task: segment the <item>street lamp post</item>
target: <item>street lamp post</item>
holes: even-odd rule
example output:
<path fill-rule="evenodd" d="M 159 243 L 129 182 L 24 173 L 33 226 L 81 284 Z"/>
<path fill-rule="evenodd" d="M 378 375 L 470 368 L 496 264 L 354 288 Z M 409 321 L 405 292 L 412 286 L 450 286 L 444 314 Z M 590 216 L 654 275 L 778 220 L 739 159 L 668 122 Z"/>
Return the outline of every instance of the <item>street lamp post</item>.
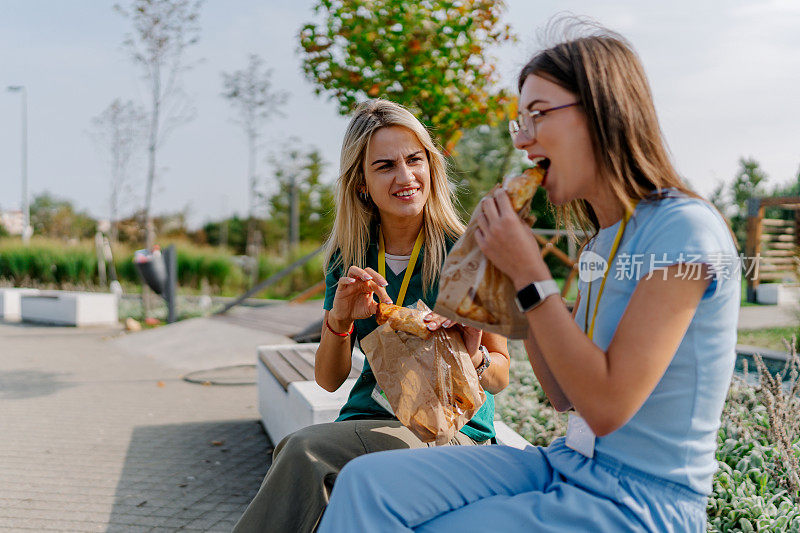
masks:
<path fill-rule="evenodd" d="M 21 151 L 22 199 L 23 223 L 22 237 L 23 243 L 28 244 L 32 233 L 32 229 L 30 225 L 30 214 L 27 177 L 27 93 L 26 86 L 8 86 L 7 90 L 13 92 L 21 92 L 22 98 L 22 132 Z"/>

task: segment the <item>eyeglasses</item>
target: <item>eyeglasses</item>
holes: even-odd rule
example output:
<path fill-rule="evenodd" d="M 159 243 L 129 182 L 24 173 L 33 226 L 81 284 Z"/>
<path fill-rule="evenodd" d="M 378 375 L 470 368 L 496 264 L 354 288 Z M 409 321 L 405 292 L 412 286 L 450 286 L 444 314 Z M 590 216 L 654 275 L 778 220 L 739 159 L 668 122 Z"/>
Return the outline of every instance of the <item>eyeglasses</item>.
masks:
<path fill-rule="evenodd" d="M 536 129 L 536 122 L 550 112 L 578 105 L 580 105 L 580 101 L 568 104 L 558 106 L 543 110 L 523 110 L 518 112 L 516 120 L 511 120 L 508 127 L 510 135 L 514 140 L 522 132 L 532 139 L 535 139 L 537 134 Z"/>

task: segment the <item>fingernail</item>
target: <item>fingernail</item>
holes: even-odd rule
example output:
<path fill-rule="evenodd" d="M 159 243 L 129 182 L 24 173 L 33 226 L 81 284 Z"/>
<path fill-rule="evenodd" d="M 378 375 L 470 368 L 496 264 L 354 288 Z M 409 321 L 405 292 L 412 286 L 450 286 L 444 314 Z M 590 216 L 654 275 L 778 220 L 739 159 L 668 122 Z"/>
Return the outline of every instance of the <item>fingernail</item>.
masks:
<path fill-rule="evenodd" d="M 344 280 L 347 284 L 355 282 L 355 279 L 353 278 L 349 278 L 349 277 Z"/>
<path fill-rule="evenodd" d="M 434 330 L 436 326 L 435 323 L 429 323 L 428 322 L 427 327 L 429 330 Z"/>
<path fill-rule="evenodd" d="M 454 323 L 450 320 L 446 320 L 443 324 L 443 327 L 448 328 L 452 326 L 453 324 Z"/>
<path fill-rule="evenodd" d="M 368 281 L 372 280 L 372 277 L 369 275 L 366 275 L 362 276 L 362 278 L 363 281 Z"/>
<path fill-rule="evenodd" d="M 386 281 L 382 281 L 378 284 L 382 287 L 384 287 L 388 286 L 388 282 Z"/>

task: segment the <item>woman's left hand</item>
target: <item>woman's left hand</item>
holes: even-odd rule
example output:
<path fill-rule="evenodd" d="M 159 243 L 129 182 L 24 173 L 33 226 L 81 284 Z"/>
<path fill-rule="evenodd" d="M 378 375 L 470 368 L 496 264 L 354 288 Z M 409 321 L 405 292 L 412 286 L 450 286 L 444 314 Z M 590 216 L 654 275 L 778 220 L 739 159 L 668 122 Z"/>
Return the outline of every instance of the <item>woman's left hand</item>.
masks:
<path fill-rule="evenodd" d="M 456 324 L 455 322 L 435 313 L 431 312 L 422 318 L 425 323 L 428 329 L 432 331 L 442 328 L 449 328 Z"/>
<path fill-rule="evenodd" d="M 457 325 L 457 330 L 461 335 L 466 349 L 474 363 L 476 363 L 476 356 L 478 359 L 476 366 L 479 366 L 482 361 L 482 356 L 478 353 L 482 338 L 482 330 L 462 324 L 453 321 L 435 313 L 431 312 L 423 318 L 429 330 L 434 331 L 441 328 L 451 328 Z"/>
<path fill-rule="evenodd" d="M 539 246 L 531 230 L 514 211 L 507 193 L 502 189 L 498 189 L 493 195 L 485 197 L 479 204 L 482 212 L 478 217 L 478 229 L 475 234 L 476 240 L 482 252 L 496 267 L 510 278 L 518 289 L 532 282 L 552 278 L 549 270 L 543 260 Z"/>
<path fill-rule="evenodd" d="M 482 330 L 463 324 L 458 324 L 458 330 L 462 337 L 466 349 L 472 361 L 474 367 L 477 368 L 483 362 L 483 357 L 479 350 L 481 344 L 483 332 Z"/>

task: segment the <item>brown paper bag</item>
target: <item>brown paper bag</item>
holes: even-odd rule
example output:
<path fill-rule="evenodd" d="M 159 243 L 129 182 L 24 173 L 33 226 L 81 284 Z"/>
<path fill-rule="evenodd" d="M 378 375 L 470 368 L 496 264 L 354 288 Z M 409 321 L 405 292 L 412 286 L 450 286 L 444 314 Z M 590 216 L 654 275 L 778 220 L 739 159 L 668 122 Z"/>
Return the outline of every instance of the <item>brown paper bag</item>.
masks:
<path fill-rule="evenodd" d="M 477 218 L 481 208 L 479 204 L 473 213 L 465 232 L 455 244 L 447 256 L 441 271 L 438 297 L 433 311 L 452 320 L 513 339 L 524 339 L 528 337 L 528 323 L 524 314 L 520 312 L 515 303 L 516 290 L 509 278 L 488 261 L 481 251 L 475 238 L 475 233 L 478 227 Z M 471 318 L 463 314 L 464 305 L 473 302 L 487 311 L 485 315 Z M 532 215 L 527 215 L 530 211 L 530 200 L 519 211 L 521 217 L 532 225 Z M 497 185 L 488 194 L 493 194 L 501 185 Z"/>
<path fill-rule="evenodd" d="M 448 443 L 459 429 L 471 419 L 485 401 L 485 394 L 479 383 L 476 372 L 459 333 L 455 331 L 438 330 L 427 340 L 402 332 L 395 332 L 388 323 L 377 328 L 361 341 L 361 348 L 365 352 L 378 384 L 396 417 L 424 442 L 434 442 L 439 445 Z M 419 301 L 416 308 L 425 315 L 430 311 L 423 302 Z"/>

